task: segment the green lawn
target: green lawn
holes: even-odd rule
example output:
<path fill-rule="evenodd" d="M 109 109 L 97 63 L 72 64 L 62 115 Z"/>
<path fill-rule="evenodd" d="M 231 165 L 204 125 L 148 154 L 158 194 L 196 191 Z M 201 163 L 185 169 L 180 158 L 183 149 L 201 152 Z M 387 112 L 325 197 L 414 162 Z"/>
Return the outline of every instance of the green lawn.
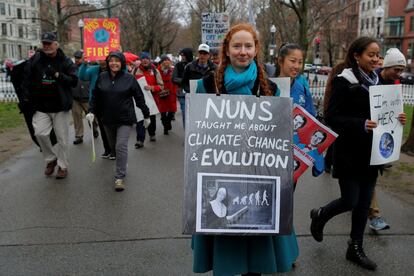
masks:
<path fill-rule="evenodd" d="M 22 115 L 23 114 L 19 114 L 19 110 L 17 106 L 17 103 L 0 103 L 0 133 L 1 133 L 10 128 L 14 128 L 20 126 L 24 124 L 24 119 Z"/>
<path fill-rule="evenodd" d="M 403 140 L 405 140 L 408 136 L 410 130 L 411 122 L 413 114 L 413 106 L 404 105 L 404 112 L 406 113 L 407 119 L 406 126 L 404 128 Z"/>

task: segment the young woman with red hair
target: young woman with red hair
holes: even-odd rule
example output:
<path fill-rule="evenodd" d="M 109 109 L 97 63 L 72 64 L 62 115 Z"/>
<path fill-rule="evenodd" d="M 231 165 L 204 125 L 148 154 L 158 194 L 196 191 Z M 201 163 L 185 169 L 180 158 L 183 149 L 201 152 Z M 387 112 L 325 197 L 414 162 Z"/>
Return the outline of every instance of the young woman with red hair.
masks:
<path fill-rule="evenodd" d="M 265 235 L 261 236 L 241 236 L 207 235 L 195 234 L 192 239 L 192 246 L 194 259 L 193 266 L 193 272 L 202 273 L 212 270 L 214 275 L 260 275 L 264 273 L 268 274 L 278 272 L 285 272 L 290 270 L 298 255 L 298 247 L 296 237 L 294 233 L 288 236 Z M 271 91 L 264 69 L 259 58 L 260 46 L 256 33 L 250 24 L 239 24 L 232 27 L 226 35 L 221 48 L 220 55 L 221 62 L 216 75 L 212 74 L 198 81 L 197 93 L 220 93 L 244 95 L 256 95 L 258 91 L 263 95 L 269 96 L 274 95 L 276 91 Z"/>

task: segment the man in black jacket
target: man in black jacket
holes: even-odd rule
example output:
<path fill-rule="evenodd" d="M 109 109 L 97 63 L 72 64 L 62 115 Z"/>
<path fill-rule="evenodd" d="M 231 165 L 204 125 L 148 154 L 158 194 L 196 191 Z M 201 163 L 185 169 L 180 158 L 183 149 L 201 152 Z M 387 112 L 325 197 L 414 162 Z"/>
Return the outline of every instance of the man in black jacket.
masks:
<path fill-rule="evenodd" d="M 56 35 L 50 32 L 42 34 L 42 42 L 43 48 L 38 59 L 29 60 L 25 67 L 24 74 L 24 78 L 22 82 L 22 90 L 24 97 L 24 101 L 33 103 L 34 114 L 32 122 L 35 131 L 35 135 L 41 147 L 47 165 L 44 174 L 48 176 L 52 175 L 57 164 L 58 168 L 56 179 L 66 178 L 68 173 L 68 140 L 69 112 L 72 107 L 73 98 L 71 88 L 76 86 L 78 79 L 76 73 L 76 68 L 71 59 L 67 57 L 59 47 Z M 57 139 L 57 143 L 53 148 L 49 136 L 53 128 Z"/>
<path fill-rule="evenodd" d="M 182 82 L 184 74 L 184 70 L 186 65 L 193 61 L 193 52 L 191 48 L 184 48 L 180 51 L 181 61 L 176 64 L 174 68 L 172 79 L 173 83 L 179 86 L 179 88 L 177 92 L 177 97 L 180 104 L 180 108 L 182 113 L 183 126 L 184 125 L 185 117 L 185 92 L 182 86 Z"/>

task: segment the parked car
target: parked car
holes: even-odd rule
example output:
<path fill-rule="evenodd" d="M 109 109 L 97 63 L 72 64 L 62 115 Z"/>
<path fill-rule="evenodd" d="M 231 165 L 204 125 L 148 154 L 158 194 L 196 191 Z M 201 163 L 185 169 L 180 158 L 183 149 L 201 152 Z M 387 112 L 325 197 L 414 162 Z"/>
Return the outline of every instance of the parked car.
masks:
<path fill-rule="evenodd" d="M 317 74 L 326 75 L 328 75 L 332 70 L 332 68 L 328 66 L 322 66 L 321 68 L 317 70 Z"/>
<path fill-rule="evenodd" d="M 304 66 L 304 67 L 303 71 L 306 72 L 310 72 L 312 69 L 312 64 L 305 63 Z"/>
<path fill-rule="evenodd" d="M 403 72 L 400 76 L 400 80 L 402 84 L 408 84 L 413 85 L 414 83 L 414 74 L 409 72 Z"/>

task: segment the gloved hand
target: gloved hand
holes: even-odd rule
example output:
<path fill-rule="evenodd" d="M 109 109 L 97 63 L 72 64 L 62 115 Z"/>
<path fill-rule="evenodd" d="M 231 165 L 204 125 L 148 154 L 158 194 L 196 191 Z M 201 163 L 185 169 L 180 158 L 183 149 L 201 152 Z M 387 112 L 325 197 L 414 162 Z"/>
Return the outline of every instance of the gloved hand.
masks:
<path fill-rule="evenodd" d="M 150 118 L 146 118 L 145 120 L 144 118 L 144 127 L 147 128 L 148 128 L 148 127 L 150 124 L 151 123 Z"/>
<path fill-rule="evenodd" d="M 90 113 L 86 114 L 85 118 L 86 118 L 88 122 L 92 124 L 94 120 L 94 116 L 95 117 L 93 113 Z"/>

